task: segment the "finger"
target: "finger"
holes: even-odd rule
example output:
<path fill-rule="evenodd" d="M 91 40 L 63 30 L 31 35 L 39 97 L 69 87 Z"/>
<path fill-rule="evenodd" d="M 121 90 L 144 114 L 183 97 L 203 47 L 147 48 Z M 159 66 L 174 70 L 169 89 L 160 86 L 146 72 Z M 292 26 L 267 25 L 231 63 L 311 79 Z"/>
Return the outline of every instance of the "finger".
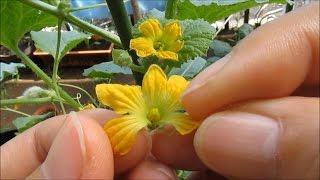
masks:
<path fill-rule="evenodd" d="M 190 84 L 182 99 L 183 104 L 190 115 L 195 119 L 199 120 L 203 119 L 220 108 L 233 103 L 251 99 L 283 97 L 289 95 L 302 84 L 315 87 L 319 85 L 319 4 L 317 3 L 312 5 L 299 9 L 267 24 L 259 28 L 236 46 L 231 53 L 224 58 L 224 65 L 218 64 L 214 64 L 198 75 Z M 218 71 L 216 66 L 219 66 Z"/>
<path fill-rule="evenodd" d="M 125 172 L 136 166 L 139 163 L 145 159 L 146 155 L 150 152 L 151 146 L 151 140 L 149 134 L 145 131 L 143 131 L 138 134 L 136 142 L 129 153 L 123 156 L 115 156 L 114 159 L 115 172 L 116 174 L 120 174 Z M 110 114 L 109 117 L 111 118 L 102 118 L 105 117 L 105 110 L 103 109 L 96 109 L 94 110 L 87 110 L 79 112 L 82 116 L 83 115 L 91 117 L 96 120 L 99 124 L 103 126 L 107 121 L 116 117 L 118 116 L 114 113 Z"/>
<path fill-rule="evenodd" d="M 172 180 L 176 179 L 176 175 L 174 171 L 168 166 L 161 163 L 154 159 L 149 158 L 145 160 L 133 169 L 127 174 L 125 179 L 134 180 L 151 180 L 149 179 L 158 180 Z"/>
<path fill-rule="evenodd" d="M 38 124 L 32 128 L 21 134 L 5 144 L 1 146 L 1 177 L 6 177 L 14 179 L 25 177 L 32 172 L 44 161 L 55 138 L 65 121 L 65 116 L 56 116 Z M 100 124 L 104 124 L 108 118 L 114 118 L 115 114 L 111 111 L 100 109 L 94 109 L 94 110 L 78 112 L 79 116 L 87 123 L 94 124 L 98 124 L 95 122 L 91 122 L 94 117 Z M 100 125 L 96 126 L 95 126 L 94 130 L 90 130 L 86 135 L 93 138 L 92 142 L 94 146 L 102 139 L 95 139 L 96 133 L 99 132 L 104 134 L 104 140 L 101 141 L 104 142 L 107 138 Z M 136 151 L 137 156 L 132 159 L 133 164 L 140 162 L 145 153 L 144 151 Z M 97 151 L 101 150 L 100 154 L 106 154 L 108 151 L 102 151 L 101 148 L 97 148 L 96 147 Z M 139 134 L 138 136 L 139 141 L 148 141 L 143 138 L 139 138 L 141 135 Z M 130 166 L 123 165 L 122 169 L 123 168 L 131 168 L 132 164 L 129 164 Z M 100 160 L 95 158 L 96 162 Z M 89 144 L 91 146 L 91 139 Z M 95 167 L 96 170 L 100 168 Z M 134 151 L 136 147 L 134 147 L 133 150 Z M 117 166 L 115 169 L 119 169 Z M 99 158 L 102 160 L 104 158 Z M 95 164 L 98 165 L 98 162 Z"/>
<path fill-rule="evenodd" d="M 196 154 L 194 149 L 193 142 L 194 133 L 182 136 L 177 133 L 174 128 L 165 128 L 165 129 L 157 131 L 152 135 L 152 153 L 159 161 L 177 169 L 192 170 L 202 170 L 207 168 L 204 165 L 200 160 Z"/>
<path fill-rule="evenodd" d="M 319 119 L 320 103 L 319 98 L 293 97 L 253 102 L 243 104 L 230 110 L 212 115 L 205 120 L 197 131 L 194 141 L 196 152 L 201 160 L 211 169 L 227 177 L 231 177 L 243 179 L 319 179 Z"/>

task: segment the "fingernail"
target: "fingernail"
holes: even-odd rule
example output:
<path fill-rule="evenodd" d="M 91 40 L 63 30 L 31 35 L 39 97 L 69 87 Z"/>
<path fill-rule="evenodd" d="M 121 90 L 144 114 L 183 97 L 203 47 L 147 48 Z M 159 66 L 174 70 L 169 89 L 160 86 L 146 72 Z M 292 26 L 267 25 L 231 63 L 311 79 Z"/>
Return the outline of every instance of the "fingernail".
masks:
<path fill-rule="evenodd" d="M 194 144 L 197 153 L 200 158 L 209 168 L 229 177 L 246 178 L 271 178 L 275 176 L 276 168 L 276 162 L 277 148 L 279 139 L 280 129 L 277 122 L 271 118 L 255 114 L 240 112 L 226 112 L 226 113 L 214 115 L 206 119 L 200 127 L 195 135 Z"/>
<path fill-rule="evenodd" d="M 163 175 L 164 177 L 160 179 L 165 179 L 172 180 L 176 179 L 175 173 L 170 169 L 168 168 L 160 168 L 160 167 L 156 169 L 159 173 L 159 174 L 161 174 L 156 177 L 162 177 L 161 175 Z"/>
<path fill-rule="evenodd" d="M 193 91 L 204 84 L 210 79 L 214 77 L 214 75 L 218 73 L 225 65 L 231 58 L 231 53 L 229 53 L 229 54 L 222 58 L 205 69 L 194 78 L 190 83 L 187 89 L 182 96 L 189 93 Z"/>
<path fill-rule="evenodd" d="M 58 133 L 48 153 L 48 155 L 45 161 L 41 167 L 41 171 L 45 178 L 52 179 L 76 179 L 80 178 L 81 173 L 85 158 L 86 150 L 83 129 L 80 121 L 78 116 L 75 112 L 71 112 L 67 117 L 62 127 Z"/>

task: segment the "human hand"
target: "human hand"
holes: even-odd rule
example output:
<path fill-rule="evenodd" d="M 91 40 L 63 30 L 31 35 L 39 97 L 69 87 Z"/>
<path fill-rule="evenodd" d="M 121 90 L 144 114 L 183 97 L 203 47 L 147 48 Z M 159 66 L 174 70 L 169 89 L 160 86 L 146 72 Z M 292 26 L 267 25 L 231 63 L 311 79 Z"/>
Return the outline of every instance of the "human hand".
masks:
<path fill-rule="evenodd" d="M 111 111 L 100 109 L 82 111 L 77 113 L 73 112 L 67 115 L 56 116 L 40 123 L 1 146 L 1 179 L 21 179 L 25 178 L 34 179 L 42 179 L 46 178 L 51 179 L 113 179 L 114 176 L 124 179 L 141 179 L 141 177 L 149 179 L 174 179 L 176 174 L 168 167 L 154 160 L 146 157 L 150 150 L 151 145 L 150 139 L 145 132 L 141 132 L 138 136 L 135 144 L 132 149 L 127 155 L 119 157 L 113 157 L 112 149 L 107 136 L 101 127 L 107 120 L 117 116 Z"/>
<path fill-rule="evenodd" d="M 245 179 L 319 179 L 319 62 L 319 3 L 296 10 L 257 29 L 233 49 L 231 53 L 206 69 L 197 76 L 190 84 L 182 99 L 188 113 L 196 120 L 204 120 L 194 136 L 170 136 L 165 133 L 159 132 L 153 136 L 153 154 L 159 159 L 166 163 L 179 168 L 201 170 L 208 168 L 226 177 Z M 162 146 L 168 149 L 158 149 Z"/>

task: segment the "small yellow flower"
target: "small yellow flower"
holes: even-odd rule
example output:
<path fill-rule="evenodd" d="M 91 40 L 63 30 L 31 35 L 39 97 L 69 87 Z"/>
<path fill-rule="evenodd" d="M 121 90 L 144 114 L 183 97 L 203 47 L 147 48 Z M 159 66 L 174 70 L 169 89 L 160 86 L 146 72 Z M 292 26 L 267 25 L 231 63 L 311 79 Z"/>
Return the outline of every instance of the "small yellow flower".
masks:
<path fill-rule="evenodd" d="M 141 23 L 138 30 L 142 33 L 142 37 L 134 38 L 136 39 L 131 39 L 130 44 L 130 49 L 134 49 L 139 57 L 146 57 L 152 55 L 156 55 L 158 58 L 163 59 L 174 60 L 178 61 L 178 56 L 177 52 L 183 47 L 183 43 L 180 39 L 182 34 L 180 25 L 178 21 L 170 22 L 166 24 L 163 28 L 160 23 L 157 19 L 149 19 Z"/>
<path fill-rule="evenodd" d="M 115 154 L 123 155 L 127 153 L 131 148 L 135 141 L 137 134 L 141 129 L 146 128 L 149 130 L 160 128 L 166 125 L 172 125 L 182 135 L 190 133 L 198 127 L 199 122 L 193 121 L 190 118 L 185 112 L 179 100 L 181 94 L 185 89 L 188 83 L 182 76 L 173 75 L 168 79 L 160 67 L 156 65 L 151 65 L 144 77 L 142 87 L 116 84 L 100 84 L 96 86 L 96 91 L 99 101 L 105 105 L 111 107 L 114 111 L 122 116 L 118 118 L 110 120 L 104 125 L 104 129 L 110 139 Z"/>
<path fill-rule="evenodd" d="M 84 110 L 95 109 L 96 108 L 93 104 L 89 103 L 87 104 L 81 108 L 80 107 L 80 111 Z"/>

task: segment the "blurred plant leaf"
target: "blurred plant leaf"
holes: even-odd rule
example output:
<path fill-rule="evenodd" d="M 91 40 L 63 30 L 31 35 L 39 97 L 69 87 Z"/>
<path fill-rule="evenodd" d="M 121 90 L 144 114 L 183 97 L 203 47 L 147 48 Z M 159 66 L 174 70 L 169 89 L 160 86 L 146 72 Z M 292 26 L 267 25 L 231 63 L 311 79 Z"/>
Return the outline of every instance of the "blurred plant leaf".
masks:
<path fill-rule="evenodd" d="M 54 57 L 55 57 L 57 45 L 57 40 L 58 32 L 49 32 L 41 31 L 37 32 L 33 31 L 31 33 L 32 39 L 35 43 L 35 46 L 45 52 L 47 52 Z M 75 47 L 81 42 L 90 37 L 90 35 L 89 35 L 75 31 L 67 31 L 65 32 L 61 32 L 61 38 L 59 52 L 58 59 L 60 59 L 69 51 Z"/>
<path fill-rule="evenodd" d="M 210 43 L 209 47 L 213 50 L 214 55 L 219 57 L 223 57 L 229 53 L 232 49 L 231 45 L 229 43 L 222 41 L 218 40 L 214 40 Z"/>
<path fill-rule="evenodd" d="M 250 34 L 254 29 L 253 26 L 252 26 L 249 24 L 244 24 L 238 28 L 236 32 L 237 37 L 237 41 L 238 41 L 244 38 Z"/>
<path fill-rule="evenodd" d="M 93 78 L 109 78 L 113 76 L 115 74 L 132 74 L 132 73 L 131 69 L 117 65 L 112 61 L 108 62 L 104 62 L 99 64 L 97 64 L 89 68 L 84 70 L 83 75 L 86 76 Z"/>
<path fill-rule="evenodd" d="M 174 14 L 172 18 L 174 19 L 178 19 L 182 20 L 187 19 L 200 19 L 202 18 L 207 21 L 211 23 L 229 16 L 230 15 L 249 8 L 261 5 L 265 3 L 286 3 L 286 0 L 176 0 L 175 7 Z"/>
<path fill-rule="evenodd" d="M 25 65 L 21 63 L 12 63 L 12 62 L 8 64 L 1 62 L 0 63 L 0 81 L 2 81 L 5 77 L 9 76 L 13 76 L 18 75 L 18 68 L 25 68 Z"/>
<path fill-rule="evenodd" d="M 38 123 L 48 118 L 53 116 L 53 114 L 54 113 L 50 112 L 42 115 L 35 115 L 27 117 L 21 117 L 17 118 L 12 121 L 13 125 L 17 128 L 18 132 L 21 133 L 26 130 L 32 127 Z"/>
<path fill-rule="evenodd" d="M 125 67 L 129 67 L 132 63 L 132 59 L 128 52 L 128 51 L 120 49 L 113 49 L 112 52 L 112 56 L 114 64 L 118 65 L 122 67 L 124 66 Z"/>
<path fill-rule="evenodd" d="M 213 27 L 207 22 L 203 20 L 183 20 L 185 21 L 181 21 L 182 31 L 183 48 L 178 52 L 179 60 L 179 61 L 183 61 L 195 58 L 199 56 L 205 56 L 207 53 L 210 44 L 212 40 L 212 37 L 215 31 Z"/>
<path fill-rule="evenodd" d="M 29 6 L 25 5 L 17 0 L 0 0 L 0 11 L 1 15 L 0 20 L 0 43 L 6 47 L 15 50 L 16 47 L 21 38 L 25 35 L 24 34 L 32 30 L 39 30 L 47 26 L 55 26 L 57 23 L 57 18 L 51 15 L 45 13 L 37 9 L 35 9 Z"/>
<path fill-rule="evenodd" d="M 187 79 L 191 79 L 199 73 L 206 65 L 206 60 L 200 57 L 197 57 L 193 60 L 189 60 L 186 62 L 182 64 L 180 68 L 174 68 L 169 72 L 169 76 L 174 75 L 179 75 L 184 77 Z"/>

